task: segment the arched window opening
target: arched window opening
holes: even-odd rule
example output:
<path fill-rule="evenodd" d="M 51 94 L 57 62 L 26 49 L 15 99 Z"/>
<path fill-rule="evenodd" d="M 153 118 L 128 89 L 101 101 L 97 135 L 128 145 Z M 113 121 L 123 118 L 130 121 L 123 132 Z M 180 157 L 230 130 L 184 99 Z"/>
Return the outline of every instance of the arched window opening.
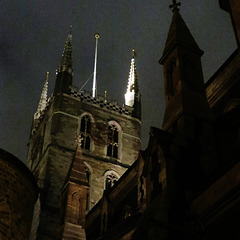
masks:
<path fill-rule="evenodd" d="M 118 137 L 119 139 L 118 128 L 114 125 L 110 125 L 108 128 L 108 141 L 107 152 L 107 156 L 114 157 L 114 158 L 118 158 Z"/>
<path fill-rule="evenodd" d="M 171 96 L 175 95 L 174 94 L 174 84 L 173 82 L 175 78 L 176 67 L 176 63 L 174 62 L 172 62 L 170 67 L 169 76 L 169 81 L 167 83 L 167 93 Z"/>
<path fill-rule="evenodd" d="M 82 138 L 81 147 L 84 149 L 90 150 L 90 145 L 91 139 L 90 135 L 91 131 L 91 120 L 89 116 L 88 115 L 84 115 L 81 119 L 81 123 L 80 127 L 81 137 Z"/>
<path fill-rule="evenodd" d="M 73 221 L 75 222 L 73 223 L 79 223 L 80 211 L 80 197 L 78 192 L 74 192 L 72 195 L 72 212 L 71 216 Z"/>
<path fill-rule="evenodd" d="M 105 189 L 108 190 L 117 182 L 118 178 L 114 173 L 110 173 L 106 175 L 105 182 Z"/>

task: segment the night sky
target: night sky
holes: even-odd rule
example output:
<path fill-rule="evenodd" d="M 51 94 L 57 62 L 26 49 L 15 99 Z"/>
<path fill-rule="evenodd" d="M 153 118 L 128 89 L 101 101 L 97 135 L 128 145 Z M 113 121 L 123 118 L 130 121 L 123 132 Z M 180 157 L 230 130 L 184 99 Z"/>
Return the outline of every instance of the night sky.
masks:
<path fill-rule="evenodd" d="M 37 107 L 47 71 L 50 71 L 49 97 L 53 89 L 55 81 L 55 73 L 69 31 L 69 27 L 72 23 L 73 45 L 73 66 L 74 72 L 73 85 L 80 88 L 93 73 L 95 42 L 94 36 L 97 31 L 100 35 L 98 53 L 97 81 L 98 95 L 103 95 L 106 89 L 108 100 L 116 100 L 121 107 L 124 102 L 124 94 L 126 90 L 129 71 L 132 47 L 137 53 L 136 62 L 139 85 L 142 96 L 142 149 L 146 149 L 150 126 L 161 127 L 165 107 L 162 66 L 157 63 L 162 54 L 171 20 L 172 14 L 168 6 L 173 1 L 167 0 L 61 0 L 56 1 L 50 0 L 0 0 L 0 147 L 10 152 L 25 162 L 28 142 L 32 119 Z M 217 0 L 183 0 L 180 12 L 182 16 L 200 47 L 205 53 L 202 58 L 204 77 L 206 82 L 236 48 L 235 40 L 229 14 L 220 9 Z M 84 88 L 90 92 L 93 84 L 91 79 Z"/>

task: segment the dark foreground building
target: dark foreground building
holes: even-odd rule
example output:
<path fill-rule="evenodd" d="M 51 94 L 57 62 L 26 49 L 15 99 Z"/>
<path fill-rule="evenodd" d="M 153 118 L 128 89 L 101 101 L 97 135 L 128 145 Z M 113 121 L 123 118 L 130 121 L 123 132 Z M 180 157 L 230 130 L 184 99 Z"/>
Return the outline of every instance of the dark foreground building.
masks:
<path fill-rule="evenodd" d="M 0 240 L 25 240 L 29 238 L 31 227 L 34 206 L 37 199 L 38 193 L 38 188 L 35 180 L 32 174 L 28 168 L 21 161 L 11 154 L 0 148 Z"/>
<path fill-rule="evenodd" d="M 148 147 L 145 151 L 141 151 L 137 160 L 115 185 L 109 190 L 104 192 L 103 197 L 87 215 L 86 220 L 86 227 L 87 239 L 152 239 L 191 239 L 197 240 L 216 239 L 220 240 L 233 239 L 240 239 L 240 145 L 240 137 L 239 133 L 240 125 L 240 54 L 239 50 L 240 28 L 240 0 L 223 0 L 219 2 L 222 9 L 229 12 L 237 39 L 238 47 L 207 83 L 204 85 L 201 63 L 201 57 L 203 53 L 191 34 L 179 12 L 179 5 L 175 0 L 171 6 L 173 15 L 163 54 L 159 62 L 163 65 L 166 105 L 162 129 L 151 127 Z"/>
<path fill-rule="evenodd" d="M 221 9 L 228 11 L 231 17 L 238 47 L 206 84 L 204 84 L 201 62 L 202 51 L 179 13 L 180 4 L 174 1 L 171 7 L 173 14 L 164 50 L 159 62 L 163 67 L 166 105 L 162 129 L 151 127 L 148 147 L 144 151 L 140 151 L 141 109 L 141 99 L 137 79 L 134 54 L 131 60 L 130 72 L 124 107 L 120 107 L 114 102 L 108 102 L 106 97 L 94 96 L 86 92 L 80 92 L 73 87 L 72 50 L 72 34 L 68 36 L 57 74 L 55 88 L 51 97 L 47 98 L 48 76 L 45 83 L 37 111 L 34 116 L 30 137 L 27 164 L 37 180 L 40 192 L 34 211 L 30 239 L 45 240 L 62 239 L 66 240 L 99 239 L 115 240 L 156 239 L 167 240 L 178 239 L 201 240 L 213 240 L 240 239 L 240 93 L 240 0 L 219 0 Z"/>

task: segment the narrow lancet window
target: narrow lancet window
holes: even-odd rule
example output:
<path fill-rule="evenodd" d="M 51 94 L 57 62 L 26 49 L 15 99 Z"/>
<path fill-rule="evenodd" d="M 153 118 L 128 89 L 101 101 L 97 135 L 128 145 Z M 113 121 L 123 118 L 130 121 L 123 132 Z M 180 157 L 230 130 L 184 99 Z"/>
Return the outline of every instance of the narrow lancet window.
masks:
<path fill-rule="evenodd" d="M 108 141 L 107 152 L 107 156 L 111 157 L 118 158 L 118 130 L 116 126 L 114 125 L 110 125 L 108 128 Z"/>
<path fill-rule="evenodd" d="M 90 192 L 88 188 L 87 193 L 86 199 L 87 197 L 86 202 L 86 210 L 89 211 L 90 209 Z M 86 165 L 85 167 L 86 175 L 89 186 L 90 188 L 91 186 L 90 180 L 91 174 L 91 173 L 88 167 Z"/>

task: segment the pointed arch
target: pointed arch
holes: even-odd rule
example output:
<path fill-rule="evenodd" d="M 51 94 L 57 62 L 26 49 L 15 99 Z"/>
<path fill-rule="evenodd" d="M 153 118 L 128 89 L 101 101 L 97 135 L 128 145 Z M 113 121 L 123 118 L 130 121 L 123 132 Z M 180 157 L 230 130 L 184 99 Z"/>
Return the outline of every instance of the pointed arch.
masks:
<path fill-rule="evenodd" d="M 116 121 L 112 120 L 108 122 L 108 130 L 107 145 L 106 156 L 118 159 L 120 160 L 121 159 L 121 155 L 122 137 L 122 129 L 120 125 Z"/>
<path fill-rule="evenodd" d="M 80 208 L 81 210 L 80 206 L 81 202 L 80 204 L 80 193 L 78 191 L 74 191 L 71 196 L 71 206 L 72 210 L 71 217 L 74 222 L 77 223 L 79 222 L 80 212 Z"/>
<path fill-rule="evenodd" d="M 92 126 L 94 122 L 94 119 L 90 113 L 84 112 L 80 117 L 80 134 L 82 138 L 82 140 L 81 145 L 82 149 L 91 150 L 92 148 L 93 143 L 92 141 L 91 132 Z"/>

